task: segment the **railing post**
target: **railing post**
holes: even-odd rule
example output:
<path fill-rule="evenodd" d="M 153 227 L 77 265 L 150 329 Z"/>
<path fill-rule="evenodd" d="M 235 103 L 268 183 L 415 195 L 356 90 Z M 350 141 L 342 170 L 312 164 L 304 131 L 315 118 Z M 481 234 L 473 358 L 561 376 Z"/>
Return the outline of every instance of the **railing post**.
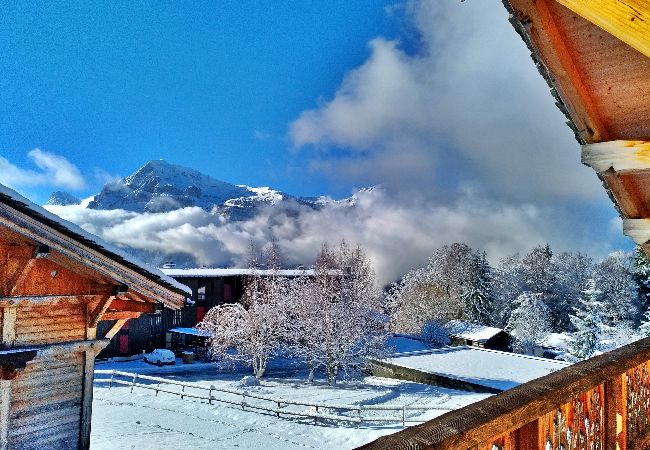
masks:
<path fill-rule="evenodd" d="M 209 392 L 209 404 L 212 405 L 212 399 L 213 401 L 212 392 L 214 387 L 211 384 Z"/>
<path fill-rule="evenodd" d="M 515 445 L 513 446 L 518 450 L 538 450 L 539 446 L 539 419 L 531 422 L 523 426 L 511 434 Z"/>
<path fill-rule="evenodd" d="M 605 398 L 604 402 L 605 424 L 605 450 L 627 450 L 627 439 L 626 434 L 627 424 L 626 422 L 627 416 L 626 395 L 625 374 L 620 374 L 606 381 L 604 386 Z"/>
<path fill-rule="evenodd" d="M 133 392 L 133 388 L 134 388 L 137 376 L 137 374 L 134 374 L 133 376 L 132 383 L 130 391 L 131 393 Z"/>

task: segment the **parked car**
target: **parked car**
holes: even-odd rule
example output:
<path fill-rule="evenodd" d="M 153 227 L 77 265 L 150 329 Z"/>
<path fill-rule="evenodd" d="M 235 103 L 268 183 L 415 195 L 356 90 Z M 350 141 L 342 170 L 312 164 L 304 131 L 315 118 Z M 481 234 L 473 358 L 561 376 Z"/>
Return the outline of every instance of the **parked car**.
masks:
<path fill-rule="evenodd" d="M 151 352 L 143 355 L 143 360 L 148 363 L 153 364 L 160 366 L 168 364 L 171 365 L 175 364 L 175 357 L 174 353 L 170 350 L 166 349 L 156 349 Z"/>

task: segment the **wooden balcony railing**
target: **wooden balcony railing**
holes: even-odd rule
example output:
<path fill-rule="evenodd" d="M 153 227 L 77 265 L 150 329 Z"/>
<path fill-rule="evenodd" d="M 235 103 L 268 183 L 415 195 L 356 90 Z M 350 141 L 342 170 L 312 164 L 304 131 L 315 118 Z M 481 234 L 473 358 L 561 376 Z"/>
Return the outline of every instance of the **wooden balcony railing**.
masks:
<path fill-rule="evenodd" d="M 625 450 L 650 448 L 650 337 L 613 351 L 579 363 L 463 408 L 445 414 L 433 420 L 381 438 L 362 447 L 363 449 L 518 450 Z"/>

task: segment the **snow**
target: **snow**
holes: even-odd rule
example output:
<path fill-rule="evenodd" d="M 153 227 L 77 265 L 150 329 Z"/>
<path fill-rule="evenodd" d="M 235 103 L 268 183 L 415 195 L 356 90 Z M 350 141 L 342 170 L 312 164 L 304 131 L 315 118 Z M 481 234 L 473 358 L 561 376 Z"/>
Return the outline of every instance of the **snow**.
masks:
<path fill-rule="evenodd" d="M 1 184 L 0 185 L 0 194 L 9 197 L 14 201 L 22 204 L 37 214 L 55 223 L 83 239 L 91 242 L 95 245 L 111 253 L 116 257 L 136 266 L 142 271 L 147 273 L 158 279 L 164 283 L 173 287 L 177 290 L 182 291 L 191 295 L 191 289 L 188 287 L 167 276 L 157 269 L 150 267 L 142 261 L 128 254 L 115 246 L 104 241 L 100 238 L 84 230 L 79 226 L 65 220 L 58 216 L 35 204 L 13 190 Z"/>
<path fill-rule="evenodd" d="M 310 276 L 314 274 L 314 269 L 296 269 L 268 270 L 264 270 L 245 268 L 199 268 L 177 269 L 169 269 L 161 268 L 160 271 L 166 275 L 179 278 L 188 277 L 217 277 L 240 276 L 249 276 L 253 274 L 260 276 L 269 276 L 274 275 L 281 276 L 294 277 L 303 275 Z"/>
<path fill-rule="evenodd" d="M 543 347 L 567 351 L 571 344 L 572 338 L 569 334 L 565 333 L 551 333 L 539 344 Z"/>
<path fill-rule="evenodd" d="M 453 320 L 446 324 L 446 328 L 451 336 L 483 343 L 495 336 L 503 331 L 502 329 L 493 327 L 486 326 L 458 320 Z"/>
<path fill-rule="evenodd" d="M 438 349 L 399 354 L 384 361 L 405 367 L 498 389 L 505 390 L 545 375 L 568 366 L 569 363 L 518 354 L 477 348 L 465 346 L 457 346 Z"/>
<path fill-rule="evenodd" d="M 174 328 L 169 330 L 169 332 L 197 336 L 208 337 L 212 336 L 210 333 L 203 330 L 201 330 L 194 328 L 186 328 L 181 327 L 177 328 Z"/>
<path fill-rule="evenodd" d="M 215 403 L 211 405 L 195 400 L 164 393 L 157 396 L 153 391 L 137 388 L 131 393 L 129 386 L 109 387 L 107 383 L 96 383 L 94 391 L 91 444 L 93 450 L 111 450 L 115 448 L 153 450 L 170 448 L 191 448 L 197 450 L 234 449 L 292 450 L 297 449 L 350 449 L 364 444 L 384 435 L 400 431 L 402 426 L 396 423 L 351 424 L 344 422 L 320 421 L 316 425 L 312 419 L 278 417 L 249 410 L 244 411 L 238 406 Z M 344 382 L 332 387 L 318 380 L 312 384 L 306 383 L 304 374 L 293 372 L 286 376 L 286 368 L 278 367 L 260 380 L 260 386 L 245 387 L 247 391 L 263 395 L 309 402 L 326 402 L 330 404 L 385 405 L 413 405 L 455 409 L 489 397 L 485 394 L 457 391 L 409 382 L 370 377 L 357 381 Z M 214 363 L 170 366 L 159 368 L 136 361 L 125 363 L 98 364 L 98 369 L 114 368 L 131 372 L 135 371 L 205 385 L 219 386 L 239 391 L 243 390 L 238 381 L 249 372 L 221 373 Z M 436 409 L 422 413 L 411 411 L 407 413 L 418 419 L 428 420 L 444 413 L 447 409 Z"/>

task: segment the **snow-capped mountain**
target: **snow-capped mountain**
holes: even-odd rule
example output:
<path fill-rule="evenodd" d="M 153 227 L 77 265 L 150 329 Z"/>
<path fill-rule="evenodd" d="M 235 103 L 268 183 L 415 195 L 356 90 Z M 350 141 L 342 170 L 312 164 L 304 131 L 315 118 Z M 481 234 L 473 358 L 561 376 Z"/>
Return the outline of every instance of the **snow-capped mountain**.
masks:
<path fill-rule="evenodd" d="M 195 206 L 227 216 L 232 220 L 240 220 L 253 217 L 259 207 L 267 205 L 291 207 L 297 205 L 304 205 L 318 210 L 330 200 L 323 198 L 304 198 L 292 196 L 268 187 L 251 187 L 244 185 L 236 185 L 218 180 L 196 170 L 159 160 L 149 162 L 134 173 L 123 180 L 106 184 L 100 193 L 89 203 L 88 208 L 105 210 L 120 209 L 137 212 L 164 212 L 190 206 Z"/>
<path fill-rule="evenodd" d="M 45 205 L 67 206 L 72 205 L 77 205 L 81 204 L 81 200 L 78 198 L 66 192 L 62 191 L 54 191 L 51 195 Z"/>

